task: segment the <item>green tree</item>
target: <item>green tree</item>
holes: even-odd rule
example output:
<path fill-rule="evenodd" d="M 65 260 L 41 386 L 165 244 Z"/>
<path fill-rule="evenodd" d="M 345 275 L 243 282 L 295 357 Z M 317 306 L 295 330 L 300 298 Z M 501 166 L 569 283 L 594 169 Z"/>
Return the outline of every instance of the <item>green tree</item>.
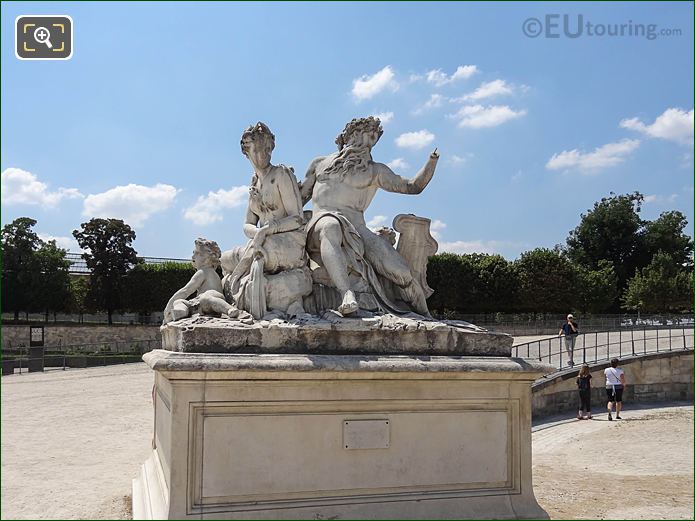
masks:
<path fill-rule="evenodd" d="M 478 298 L 476 313 L 510 312 L 516 310 L 519 287 L 519 279 L 515 265 L 498 254 L 477 254 L 474 259 L 474 263 L 477 268 Z"/>
<path fill-rule="evenodd" d="M 645 221 L 643 242 L 644 256 L 643 267 L 647 265 L 658 252 L 663 252 L 671 256 L 676 264 L 683 266 L 692 266 L 693 240 L 683 232 L 688 223 L 685 217 L 680 211 L 663 212 L 655 221 Z"/>
<path fill-rule="evenodd" d="M 38 236 L 32 229 L 37 221 L 27 217 L 21 217 L 2 227 L 0 243 L 2 251 L 2 309 L 14 312 L 15 321 L 18 320 L 19 312 L 33 310 L 37 288 L 37 281 L 39 272 L 36 252 L 43 243 Z"/>
<path fill-rule="evenodd" d="M 567 254 L 572 261 L 591 270 L 599 270 L 599 260 L 609 260 L 614 267 L 619 289 L 624 288 L 627 281 L 639 266 L 643 250 L 642 223 L 639 214 L 644 197 L 638 192 L 625 195 L 616 195 L 612 193 L 594 204 L 594 208 L 581 215 L 581 222 L 567 237 Z"/>
<path fill-rule="evenodd" d="M 38 266 L 37 288 L 35 292 L 36 304 L 46 315 L 47 321 L 49 312 L 65 311 L 69 309 L 72 296 L 69 271 L 70 263 L 66 258 L 66 250 L 58 248 L 54 239 L 42 244 L 36 252 L 37 268 Z"/>
<path fill-rule="evenodd" d="M 574 267 L 563 253 L 557 250 L 551 250 L 544 248 L 538 248 L 523 253 L 515 263 L 515 267 L 518 274 L 519 284 L 519 311 L 565 313 L 571 310 L 576 306 L 577 296 L 577 275 Z"/>
<path fill-rule="evenodd" d="M 112 315 L 115 310 L 120 309 L 122 288 L 124 278 L 130 269 L 139 262 L 136 251 L 132 248 L 131 244 L 136 235 L 129 225 L 118 219 L 111 219 L 93 218 L 89 222 L 81 224 L 81 231 L 74 230 L 73 235 L 82 249 L 86 252 L 82 255 L 90 271 L 90 297 L 99 309 L 107 310 L 108 317 L 108 323 L 112 325 Z"/>
<path fill-rule="evenodd" d="M 610 309 L 619 295 L 617 283 L 617 277 L 612 264 L 606 260 L 599 260 L 597 270 L 591 270 L 581 266 L 576 266 L 577 278 L 577 305 L 580 311 L 587 313 L 599 313 L 604 312 Z"/>
<path fill-rule="evenodd" d="M 81 315 L 94 309 L 89 300 L 90 294 L 89 283 L 90 281 L 88 276 L 73 276 L 70 281 L 71 289 L 70 310 L 76 312 Z"/>
<path fill-rule="evenodd" d="M 670 255 L 659 251 L 652 259 L 650 264 L 638 272 L 631 278 L 621 300 L 626 308 L 649 312 L 689 311 L 693 310 L 693 279 L 691 270 L 686 269 Z"/>
<path fill-rule="evenodd" d="M 430 257 L 428 264 L 427 275 L 428 284 L 434 291 L 433 295 L 428 299 L 428 306 L 431 311 L 441 315 L 448 312 L 465 313 L 475 312 L 476 308 L 477 288 L 476 282 L 477 276 L 477 271 L 471 256 L 448 253 L 444 253 Z"/>
<path fill-rule="evenodd" d="M 518 280 L 515 266 L 500 255 L 478 254 L 457 254 L 445 253 L 431 257 L 428 264 L 428 283 L 435 291 L 428 301 L 428 305 L 433 312 L 443 315 L 453 312 L 459 314 L 467 314 L 511 311 L 515 310 L 518 288 Z"/>

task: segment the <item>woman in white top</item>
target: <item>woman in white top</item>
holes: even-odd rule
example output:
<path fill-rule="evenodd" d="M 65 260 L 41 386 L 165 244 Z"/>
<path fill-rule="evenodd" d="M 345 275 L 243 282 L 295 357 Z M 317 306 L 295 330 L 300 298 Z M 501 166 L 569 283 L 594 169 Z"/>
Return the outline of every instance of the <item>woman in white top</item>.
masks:
<path fill-rule="evenodd" d="M 616 419 L 621 419 L 620 413 L 622 408 L 622 396 L 625 383 L 625 376 L 623 370 L 618 368 L 618 359 L 615 358 L 611 360 L 611 367 L 606 368 L 604 372 L 606 379 L 606 389 L 608 400 L 607 406 L 608 414 L 608 420 L 612 422 L 612 405 L 614 401 L 616 404 Z"/>

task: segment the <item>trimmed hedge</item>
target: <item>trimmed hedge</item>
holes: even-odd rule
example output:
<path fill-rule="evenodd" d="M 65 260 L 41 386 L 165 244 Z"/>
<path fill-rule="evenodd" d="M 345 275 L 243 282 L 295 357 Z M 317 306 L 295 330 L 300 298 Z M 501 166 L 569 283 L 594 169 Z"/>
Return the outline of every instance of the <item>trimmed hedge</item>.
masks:
<path fill-rule="evenodd" d="M 170 297 L 178 290 L 185 286 L 196 271 L 192 264 L 170 262 L 161 264 L 137 264 L 126 276 L 123 283 L 122 308 L 127 311 L 147 314 L 156 311 L 163 311 Z"/>

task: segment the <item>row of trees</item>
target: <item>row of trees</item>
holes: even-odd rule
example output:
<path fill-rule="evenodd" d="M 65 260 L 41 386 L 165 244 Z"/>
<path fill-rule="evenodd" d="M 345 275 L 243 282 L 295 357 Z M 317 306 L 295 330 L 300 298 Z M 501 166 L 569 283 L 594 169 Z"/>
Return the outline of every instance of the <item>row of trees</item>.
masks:
<path fill-rule="evenodd" d="M 2 310 L 13 312 L 17 321 L 20 312 L 66 312 L 80 313 L 105 311 L 111 324 L 113 312 L 120 310 L 147 313 L 162 309 L 173 292 L 184 285 L 195 272 L 191 264 L 169 263 L 158 265 L 145 265 L 131 245 L 136 236 L 130 226 L 118 219 L 93 219 L 81 225 L 81 230 L 73 230 L 73 235 L 84 252 L 83 257 L 91 274 L 87 277 L 70 275 L 66 251 L 58 247 L 54 240 L 42 241 L 34 231 L 36 220 L 22 217 L 3 227 L 1 244 L 3 261 L 2 280 Z"/>
<path fill-rule="evenodd" d="M 686 312 L 693 309 L 692 271 L 681 269 L 669 254 L 658 252 L 650 263 L 628 280 L 625 290 L 620 290 L 615 269 L 609 261 L 602 260 L 595 271 L 571 262 L 563 251 L 539 248 L 522 254 L 520 259 L 510 262 L 499 255 L 473 254 L 440 254 L 431 258 L 428 267 L 428 282 L 436 290 L 428 302 L 432 311 L 437 314 L 470 314 L 499 312 L 548 313 L 565 313 L 569 311 L 588 313 L 618 312 L 622 310 L 632 310 L 648 312 Z"/>
<path fill-rule="evenodd" d="M 617 312 L 623 309 L 651 312 L 690 311 L 693 307 L 693 241 L 684 232 L 687 221 L 679 211 L 664 212 L 654 221 L 642 220 L 639 215 L 644 198 L 640 193 L 612 195 L 596 203 L 581 219 L 579 225 L 570 233 L 565 245 L 549 249 L 538 248 L 524 253 L 516 261 L 508 261 L 499 255 L 475 254 L 439 254 L 431 258 L 428 268 L 428 283 L 436 291 L 428 301 L 434 313 L 559 312 L 576 311 L 586 313 Z M 17 319 L 20 312 L 108 312 L 109 324 L 115 310 L 145 313 L 162 310 L 170 296 L 190 279 L 194 268 L 189 264 L 173 263 L 158 265 L 143 265 L 132 245 L 136 233 L 120 219 L 92 219 L 73 232 L 91 274 L 87 277 L 71 277 L 64 251 L 53 241 L 42 241 L 33 230 L 36 220 L 23 217 L 2 228 L 2 305 L 4 311 L 13 311 Z"/>
<path fill-rule="evenodd" d="M 38 311 L 61 310 L 71 305 L 73 296 L 69 271 L 69 263 L 65 258 L 65 251 L 57 247 L 55 241 L 43 242 L 32 229 L 36 221 L 29 218 L 19 218 L 2 228 L 1 234 L 2 262 L 2 307 L 4 311 L 14 311 L 16 319 L 20 311 Z"/>
<path fill-rule="evenodd" d="M 540 248 L 523 253 L 518 260 L 510 262 L 498 255 L 467 254 L 463 255 L 441 254 L 433 257 L 428 266 L 428 280 L 435 293 L 429 300 L 430 307 L 437 312 L 477 313 L 494 312 L 557 312 L 578 311 L 586 313 L 615 312 L 622 310 L 634 310 L 650 312 L 677 312 L 693 310 L 693 240 L 683 232 L 688 222 L 680 211 L 664 212 L 654 221 L 642 220 L 639 215 L 644 197 L 636 192 L 624 195 L 611 195 L 594 204 L 593 208 L 581 215 L 580 223 L 569 235 L 565 245 L 557 245 L 553 250 Z"/>

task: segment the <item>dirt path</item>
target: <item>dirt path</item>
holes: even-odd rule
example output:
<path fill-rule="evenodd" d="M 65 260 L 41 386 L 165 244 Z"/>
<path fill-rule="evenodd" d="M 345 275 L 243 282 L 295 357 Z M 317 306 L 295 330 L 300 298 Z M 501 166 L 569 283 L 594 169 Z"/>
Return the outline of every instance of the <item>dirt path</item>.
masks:
<path fill-rule="evenodd" d="M 1 424 L 2 444 L 1 519 L 126 519 L 130 517 L 131 481 L 149 454 L 152 425 L 151 391 L 153 383 L 153 372 L 143 363 L 108 367 L 6 376 L 2 377 L 2 407 Z"/>
<path fill-rule="evenodd" d="M 682 406 L 622 412 L 622 421 L 607 422 L 606 413 L 598 414 L 593 421 L 573 421 L 533 433 L 533 462 L 534 488 L 537 499 L 553 519 L 693 519 L 693 442 L 693 406 Z"/>

